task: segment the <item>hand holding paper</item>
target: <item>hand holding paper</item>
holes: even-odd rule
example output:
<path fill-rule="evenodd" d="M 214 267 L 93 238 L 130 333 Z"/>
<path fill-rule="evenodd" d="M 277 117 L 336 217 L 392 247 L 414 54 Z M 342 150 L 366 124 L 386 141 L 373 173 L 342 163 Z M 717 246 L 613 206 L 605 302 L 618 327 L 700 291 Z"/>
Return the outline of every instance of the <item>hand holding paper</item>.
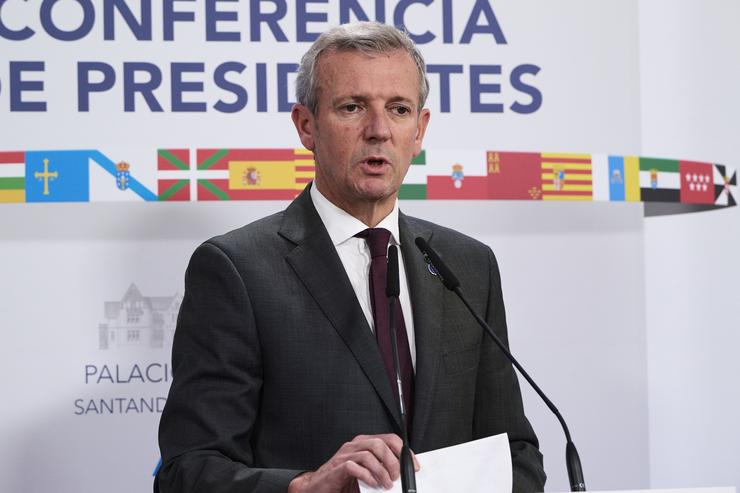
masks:
<path fill-rule="evenodd" d="M 452 491 L 464 491 L 470 493 L 510 493 L 512 489 L 512 465 L 508 438 L 505 433 L 483 439 L 415 455 L 421 466 L 421 470 L 416 473 L 417 490 L 421 493 L 448 493 Z M 376 493 L 383 492 L 402 493 L 401 480 L 397 479 L 390 490 L 369 487 L 360 481 L 360 493 Z"/>

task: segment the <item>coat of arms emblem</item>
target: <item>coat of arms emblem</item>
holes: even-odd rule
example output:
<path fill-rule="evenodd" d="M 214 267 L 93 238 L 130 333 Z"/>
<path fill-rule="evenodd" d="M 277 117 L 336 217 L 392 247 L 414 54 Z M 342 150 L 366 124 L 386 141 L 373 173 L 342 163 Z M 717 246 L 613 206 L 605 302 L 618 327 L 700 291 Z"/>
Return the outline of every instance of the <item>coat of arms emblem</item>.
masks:
<path fill-rule="evenodd" d="M 257 186 L 261 183 L 261 178 L 258 170 L 254 167 L 250 167 L 245 170 L 243 175 L 242 180 L 243 185 L 250 186 Z"/>
<path fill-rule="evenodd" d="M 130 174 L 130 164 L 122 161 L 116 165 L 116 184 L 117 188 L 123 191 L 127 190 L 129 186 L 131 177 Z"/>
<path fill-rule="evenodd" d="M 451 178 L 454 184 L 454 187 L 458 189 L 462 187 L 462 182 L 464 179 L 463 166 L 459 164 L 454 164 L 452 167 L 452 171 Z"/>

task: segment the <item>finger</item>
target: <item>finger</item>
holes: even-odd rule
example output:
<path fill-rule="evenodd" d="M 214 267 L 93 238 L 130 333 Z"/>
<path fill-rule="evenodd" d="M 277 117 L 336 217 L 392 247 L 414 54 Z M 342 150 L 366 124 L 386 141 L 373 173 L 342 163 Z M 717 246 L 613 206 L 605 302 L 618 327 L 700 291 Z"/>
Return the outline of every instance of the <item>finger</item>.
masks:
<path fill-rule="evenodd" d="M 364 465 L 352 460 L 346 460 L 343 464 L 340 470 L 344 477 L 345 483 L 357 482 L 354 480 L 361 480 L 369 486 L 374 487 L 382 486 L 387 488 L 387 483 L 378 480 L 374 474 Z"/>
<path fill-rule="evenodd" d="M 386 471 L 391 481 L 397 480 L 400 476 L 400 461 L 399 459 L 403 445 L 403 443 L 399 436 L 394 434 L 381 434 L 377 435 L 357 435 L 346 447 L 342 447 L 344 452 L 368 450 L 374 454 L 378 461 Z M 367 462 L 369 468 L 375 473 L 377 478 L 382 480 L 376 469 Z"/>
<path fill-rule="evenodd" d="M 397 435 L 389 434 L 381 434 L 379 435 L 358 435 L 349 443 L 342 447 L 345 452 L 365 450 L 370 450 L 375 454 L 379 461 L 390 464 L 396 462 L 400 456 L 400 452 L 402 447 L 402 442 Z"/>
<path fill-rule="evenodd" d="M 420 471 L 421 467 L 419 462 L 414 452 L 410 450 L 410 453 L 413 460 L 414 466 L 416 472 Z"/>
<path fill-rule="evenodd" d="M 402 442 L 397 435 L 378 435 L 373 437 L 365 442 L 369 448 L 383 465 L 388 472 L 392 480 L 396 480 L 400 475 L 400 455 L 402 447 Z"/>
<path fill-rule="evenodd" d="M 350 443 L 364 442 L 368 440 L 381 440 L 399 457 L 403 445 L 403 441 L 397 434 L 387 433 L 389 434 L 365 435 L 357 435 Z"/>
<path fill-rule="evenodd" d="M 367 448 L 373 451 L 379 459 L 384 463 L 392 464 L 397 462 L 400 457 L 403 444 L 402 440 L 396 434 L 382 434 L 378 435 L 365 436 L 354 445 L 364 448 Z"/>
<path fill-rule="evenodd" d="M 394 434 L 387 434 L 385 435 L 378 435 L 379 438 L 383 439 L 396 456 L 400 459 L 401 452 L 403 447 L 403 442 L 401 438 Z M 410 454 L 413 461 L 414 467 L 417 472 L 422 468 L 414 452 L 410 448 L 409 450 Z"/>
<path fill-rule="evenodd" d="M 400 455 L 403 445 L 403 440 L 396 434 L 381 434 L 379 435 L 375 435 L 375 437 L 380 439 L 392 450 L 396 457 L 400 457 Z"/>
<path fill-rule="evenodd" d="M 376 455 L 371 450 L 360 450 L 350 455 L 348 458 L 355 463 L 368 470 L 379 484 L 386 488 L 390 488 L 392 486 L 393 480 L 391 473 L 388 469 L 387 465 L 380 461 Z"/>

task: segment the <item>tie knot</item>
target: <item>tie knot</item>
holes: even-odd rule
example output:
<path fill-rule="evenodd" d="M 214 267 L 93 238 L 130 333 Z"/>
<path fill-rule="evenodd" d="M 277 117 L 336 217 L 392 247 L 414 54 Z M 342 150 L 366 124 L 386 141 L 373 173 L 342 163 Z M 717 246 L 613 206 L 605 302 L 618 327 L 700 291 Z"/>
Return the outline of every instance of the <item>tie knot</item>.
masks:
<path fill-rule="evenodd" d="M 371 255 L 373 258 L 381 256 L 386 258 L 388 244 L 391 234 L 389 230 L 382 228 L 368 228 L 356 234 L 355 236 L 361 238 L 365 239 L 370 249 Z"/>

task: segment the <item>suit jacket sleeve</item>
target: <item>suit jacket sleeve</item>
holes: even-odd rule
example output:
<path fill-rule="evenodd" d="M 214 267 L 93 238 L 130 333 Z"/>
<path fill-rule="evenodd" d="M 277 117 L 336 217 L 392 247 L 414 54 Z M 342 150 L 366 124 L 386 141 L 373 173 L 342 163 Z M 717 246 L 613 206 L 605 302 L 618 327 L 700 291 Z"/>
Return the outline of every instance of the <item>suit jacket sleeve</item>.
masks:
<path fill-rule="evenodd" d="M 271 492 L 285 492 L 289 483 L 301 471 L 252 467 L 256 461 L 250 444 L 259 407 L 262 378 L 260 344 L 248 292 L 234 264 L 224 251 L 212 243 L 206 242 L 195 251 L 186 272 L 185 292 L 173 344 L 173 366 L 174 378 L 160 424 L 159 439 L 163 462 L 155 483 L 155 491 L 184 493 Z"/>
<path fill-rule="evenodd" d="M 524 413 L 519 385 L 512 365 L 490 338 L 486 334 L 482 341 L 481 358 L 478 370 L 474 427 L 474 434 L 478 437 L 506 431 L 510 442 L 513 470 L 513 493 L 529 493 L 543 490 L 546 478 L 536 436 Z M 488 304 L 485 319 L 508 348 L 507 329 L 499 268 L 493 252 L 488 248 L 490 284 Z M 496 395 L 505 396 L 504 400 L 491 398 Z"/>

